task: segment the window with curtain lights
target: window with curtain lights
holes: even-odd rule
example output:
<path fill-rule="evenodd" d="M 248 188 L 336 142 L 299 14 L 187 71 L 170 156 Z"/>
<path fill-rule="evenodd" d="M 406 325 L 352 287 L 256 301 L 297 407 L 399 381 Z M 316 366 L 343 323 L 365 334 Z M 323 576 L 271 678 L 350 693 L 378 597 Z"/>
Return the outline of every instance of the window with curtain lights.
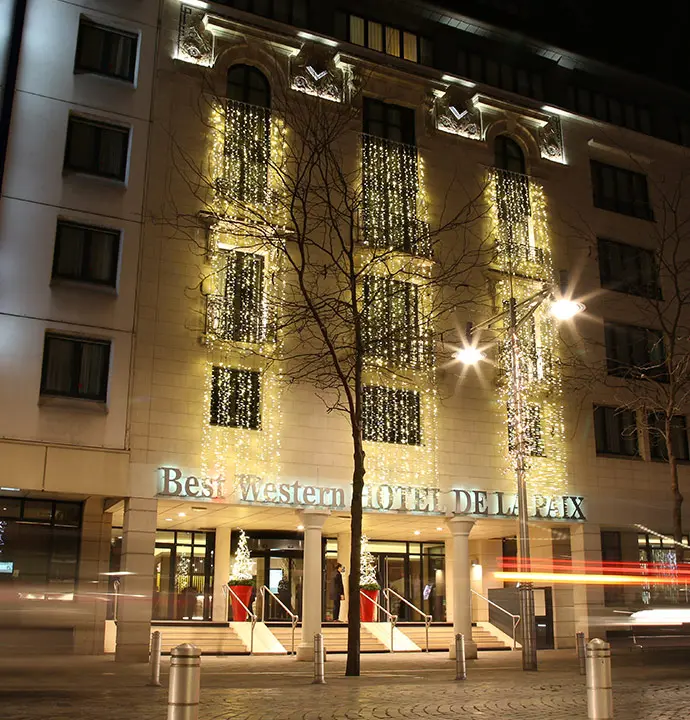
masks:
<path fill-rule="evenodd" d="M 207 297 L 207 330 L 222 340 L 259 344 L 268 339 L 270 332 L 264 289 L 264 258 L 263 254 L 240 251 L 220 251 L 220 265 L 222 269 L 220 275 L 220 293 Z"/>
<path fill-rule="evenodd" d="M 376 442 L 409 445 L 422 445 L 421 428 L 421 408 L 419 392 L 415 391 L 378 386 L 368 386 L 363 388 L 362 407 L 362 416 L 364 440 Z"/>
<path fill-rule="evenodd" d="M 261 426 L 261 373 L 257 371 L 217 366 L 213 366 L 209 425 L 216 426 L 258 430 Z"/>
<path fill-rule="evenodd" d="M 363 340 L 366 352 L 369 357 L 398 366 L 417 368 L 430 366 L 431 361 L 431 347 L 429 333 L 425 331 L 421 314 L 419 288 L 415 283 L 402 281 L 383 276 L 371 275 L 364 278 L 364 293 Z"/>

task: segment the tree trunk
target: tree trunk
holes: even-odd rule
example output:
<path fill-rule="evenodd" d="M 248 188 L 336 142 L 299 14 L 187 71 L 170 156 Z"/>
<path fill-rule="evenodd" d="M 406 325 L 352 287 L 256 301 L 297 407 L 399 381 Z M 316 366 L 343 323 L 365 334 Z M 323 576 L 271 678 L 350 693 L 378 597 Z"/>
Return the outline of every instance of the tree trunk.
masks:
<path fill-rule="evenodd" d="M 682 521 L 682 504 L 684 499 L 679 487 L 678 468 L 678 463 L 673 450 L 671 438 L 671 428 L 672 416 L 666 412 L 665 421 L 665 434 L 671 481 L 671 487 L 673 495 L 673 532 L 675 541 L 680 544 L 676 546 L 676 554 L 677 562 L 683 562 L 684 558 L 684 554 L 682 544 L 683 540 Z"/>
<path fill-rule="evenodd" d="M 362 495 L 365 471 L 363 446 L 360 431 L 353 427 L 354 455 L 354 465 L 352 485 L 351 518 L 351 542 L 350 565 L 348 592 L 348 632 L 346 676 L 360 676 L 360 564 L 361 550 L 362 522 Z"/>

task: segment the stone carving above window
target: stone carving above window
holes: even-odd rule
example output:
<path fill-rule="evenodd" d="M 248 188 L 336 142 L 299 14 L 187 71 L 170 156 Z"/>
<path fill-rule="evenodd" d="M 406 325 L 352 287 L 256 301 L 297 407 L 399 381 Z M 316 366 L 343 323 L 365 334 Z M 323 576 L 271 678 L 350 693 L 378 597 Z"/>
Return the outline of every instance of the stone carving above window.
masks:
<path fill-rule="evenodd" d="M 351 82 L 349 67 L 339 61 L 339 56 L 332 51 L 312 43 L 305 43 L 297 55 L 290 60 L 290 84 L 292 89 L 335 102 L 345 102 L 348 98 Z"/>
<path fill-rule="evenodd" d="M 207 67 L 212 67 L 215 59 L 214 54 L 214 36 L 206 30 L 204 23 L 205 11 L 192 8 L 182 4 L 180 13 L 176 59 Z"/>
<path fill-rule="evenodd" d="M 436 96 L 434 104 L 436 128 L 441 131 L 475 140 L 482 140 L 482 118 L 481 113 L 473 104 L 470 98 L 453 89 L 448 89 L 442 96 Z"/>
<path fill-rule="evenodd" d="M 565 163 L 562 133 L 560 119 L 557 115 L 551 115 L 547 123 L 538 129 L 538 140 L 541 157 L 554 162 L 561 163 Z"/>

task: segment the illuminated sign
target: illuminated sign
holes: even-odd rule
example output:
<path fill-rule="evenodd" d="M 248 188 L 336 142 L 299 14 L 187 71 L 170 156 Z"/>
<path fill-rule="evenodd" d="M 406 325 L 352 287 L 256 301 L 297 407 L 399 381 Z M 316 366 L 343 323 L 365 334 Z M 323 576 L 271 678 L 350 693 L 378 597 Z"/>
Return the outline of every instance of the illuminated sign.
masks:
<path fill-rule="evenodd" d="M 200 500 L 211 500 L 225 498 L 224 481 L 198 477 L 192 475 L 185 477 L 179 468 L 169 467 L 160 467 L 161 475 L 158 496 L 186 498 Z"/>
<path fill-rule="evenodd" d="M 14 568 L 14 561 L 0 561 L 0 574 L 13 574 Z"/>

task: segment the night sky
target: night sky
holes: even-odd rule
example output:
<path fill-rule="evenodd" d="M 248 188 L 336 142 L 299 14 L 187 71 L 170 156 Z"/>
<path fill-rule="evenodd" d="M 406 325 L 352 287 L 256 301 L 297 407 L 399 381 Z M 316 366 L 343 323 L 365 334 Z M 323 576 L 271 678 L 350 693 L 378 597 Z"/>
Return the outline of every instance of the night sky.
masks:
<path fill-rule="evenodd" d="M 437 4 L 553 44 L 678 86 L 690 91 L 690 3 L 686 0 L 641 4 L 616 0 L 502 0 L 436 0 Z"/>

